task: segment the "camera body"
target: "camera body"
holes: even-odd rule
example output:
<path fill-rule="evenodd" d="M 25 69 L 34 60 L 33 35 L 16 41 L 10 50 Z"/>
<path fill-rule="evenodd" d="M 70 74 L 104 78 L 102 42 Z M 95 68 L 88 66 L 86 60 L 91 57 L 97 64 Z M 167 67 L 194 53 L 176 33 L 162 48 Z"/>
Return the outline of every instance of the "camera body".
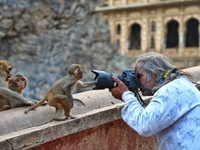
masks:
<path fill-rule="evenodd" d="M 114 75 L 124 83 L 129 89 L 130 90 L 137 90 L 139 87 L 139 81 L 138 74 L 135 70 L 131 69 L 126 69 L 128 70 L 124 70 L 123 69 L 122 74 L 120 74 L 106 73 L 105 71 L 97 70 L 92 70 L 92 72 L 96 75 L 94 79 L 95 81 L 97 78 L 97 83 L 96 83 L 94 88 L 93 89 L 95 90 L 109 88 L 113 88 L 117 86 L 116 84 L 117 83 L 113 81 L 112 76 Z"/>

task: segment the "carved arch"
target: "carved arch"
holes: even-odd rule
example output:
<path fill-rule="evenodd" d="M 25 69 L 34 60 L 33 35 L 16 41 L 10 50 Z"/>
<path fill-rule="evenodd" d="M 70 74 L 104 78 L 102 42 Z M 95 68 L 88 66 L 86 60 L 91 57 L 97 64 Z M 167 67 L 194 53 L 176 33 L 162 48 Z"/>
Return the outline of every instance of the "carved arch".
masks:
<path fill-rule="evenodd" d="M 185 26 L 185 38 L 186 38 L 185 42 L 185 46 L 188 47 L 198 47 L 199 45 L 199 27 L 200 21 L 197 19 L 193 17 L 189 18 L 187 21 L 186 19 Z"/>
<path fill-rule="evenodd" d="M 152 49 L 156 48 L 155 47 L 155 40 L 156 34 L 155 36 L 157 28 L 157 24 L 158 24 L 155 19 L 150 19 L 149 22 L 149 27 L 150 27 L 149 31 L 150 35 L 149 33 L 149 40 L 148 38 L 149 42 L 149 47 Z"/>
<path fill-rule="evenodd" d="M 127 30 L 126 39 L 130 38 L 129 37 L 130 30 L 132 25 L 135 24 L 139 24 L 141 28 L 142 26 L 142 22 L 139 20 L 135 20 L 133 21 L 129 21 L 127 24 Z M 142 32 L 142 27 L 141 30 Z"/>
<path fill-rule="evenodd" d="M 196 15 L 188 15 L 184 17 L 183 22 L 185 25 L 187 21 L 192 18 L 197 19 L 200 23 L 200 16 Z"/>
<path fill-rule="evenodd" d="M 121 33 L 121 27 L 122 29 L 121 23 L 118 23 L 118 21 L 115 25 L 115 33 L 116 35 L 120 35 Z"/>
<path fill-rule="evenodd" d="M 174 17 L 168 17 L 164 19 L 164 33 L 166 34 L 167 29 L 167 25 L 170 20 L 178 21 L 177 22 L 180 26 L 181 23 L 180 18 L 176 16 L 172 16 Z"/>
<path fill-rule="evenodd" d="M 166 38 L 166 47 L 169 48 L 173 48 L 178 47 L 179 41 L 179 31 L 178 33 L 179 28 L 179 24 L 176 20 L 172 19 L 168 21 L 166 25 L 166 30 L 165 34 Z"/>
<path fill-rule="evenodd" d="M 133 25 L 132 23 L 128 30 L 129 31 L 128 34 L 129 32 L 128 37 L 128 49 L 130 50 L 134 50 L 132 49 L 136 50 L 140 50 L 141 48 L 141 29 L 142 29 L 141 25 L 137 23 L 133 23 Z"/>

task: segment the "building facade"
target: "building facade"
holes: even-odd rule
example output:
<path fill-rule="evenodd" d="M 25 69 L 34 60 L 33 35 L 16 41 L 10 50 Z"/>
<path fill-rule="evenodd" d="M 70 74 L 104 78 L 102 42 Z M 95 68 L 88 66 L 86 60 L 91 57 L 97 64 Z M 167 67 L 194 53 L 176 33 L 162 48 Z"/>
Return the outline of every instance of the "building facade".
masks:
<path fill-rule="evenodd" d="M 102 6 L 97 6 L 96 11 L 102 12 L 104 17 L 108 19 L 111 37 L 110 38 L 112 43 L 115 42 L 119 44 L 121 54 L 127 56 L 136 57 L 142 53 L 149 51 L 153 51 L 157 52 L 162 53 L 169 56 L 173 59 L 177 61 L 179 67 L 183 68 L 192 66 L 199 65 L 200 49 L 200 0 L 104 0 Z"/>

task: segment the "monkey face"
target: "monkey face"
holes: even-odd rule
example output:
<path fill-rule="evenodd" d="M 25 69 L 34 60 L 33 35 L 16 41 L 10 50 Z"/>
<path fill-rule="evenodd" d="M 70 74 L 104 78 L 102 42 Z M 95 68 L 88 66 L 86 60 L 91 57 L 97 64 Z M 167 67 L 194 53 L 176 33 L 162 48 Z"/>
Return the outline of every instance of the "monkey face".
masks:
<path fill-rule="evenodd" d="M 20 92 L 21 91 L 26 87 L 26 80 L 23 78 L 16 78 L 15 80 L 16 86 Z"/>
<path fill-rule="evenodd" d="M 7 82 L 10 77 L 11 79 L 12 73 L 11 75 L 12 66 L 9 62 L 2 60 L 0 60 L 0 69 L 4 74 Z"/>
<path fill-rule="evenodd" d="M 28 81 L 24 75 L 22 74 L 18 74 L 20 73 L 16 74 L 15 73 L 14 77 L 10 78 L 8 81 L 8 85 L 9 89 L 10 89 L 20 94 L 22 94 L 23 91 L 26 87 L 28 83 Z"/>
<path fill-rule="evenodd" d="M 77 80 L 79 80 L 83 78 L 83 69 L 78 68 L 74 71 L 74 75 Z"/>
<path fill-rule="evenodd" d="M 12 74 L 11 72 L 12 68 L 13 67 L 9 66 L 6 71 L 7 75 L 6 81 L 7 80 L 10 78 L 11 78 Z"/>

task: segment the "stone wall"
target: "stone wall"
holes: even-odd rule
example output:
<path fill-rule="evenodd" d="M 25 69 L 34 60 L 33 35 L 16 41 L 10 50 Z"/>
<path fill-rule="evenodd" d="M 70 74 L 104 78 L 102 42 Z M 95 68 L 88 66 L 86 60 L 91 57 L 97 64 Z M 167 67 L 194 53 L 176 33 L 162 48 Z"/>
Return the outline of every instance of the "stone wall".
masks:
<path fill-rule="evenodd" d="M 84 149 L 89 150 L 97 149 L 108 150 L 112 149 L 123 150 L 128 150 L 132 149 L 137 150 L 157 150 L 157 140 L 155 136 L 149 137 L 142 137 L 127 125 L 121 118 L 121 109 L 125 106 L 123 102 L 114 98 L 108 90 L 94 90 L 85 92 L 74 94 L 74 98 L 79 99 L 84 102 L 85 106 L 74 105 L 72 112 L 75 115 L 80 118 L 78 122 L 73 119 L 69 119 L 64 121 L 52 121 L 54 115 L 55 109 L 47 105 L 39 107 L 35 110 L 31 111 L 27 114 L 24 114 L 24 107 L 7 110 L 0 113 L 0 150 L 6 150 L 20 149 L 25 150 L 64 150 L 68 149 L 73 150 L 80 150 Z M 200 81 L 200 66 L 189 68 L 183 70 L 194 74 L 194 81 Z M 143 97 L 144 100 L 149 97 Z"/>
<path fill-rule="evenodd" d="M 12 73 L 14 74 L 18 72 L 25 74 L 29 81 L 28 86 L 24 93 L 25 97 L 33 99 L 41 99 L 52 84 L 57 80 L 67 74 L 65 68 L 73 63 L 79 63 L 84 65 L 85 69 L 85 76 L 83 80 L 93 80 L 95 74 L 91 73 L 92 69 L 104 70 L 110 72 L 120 73 L 123 68 L 130 68 L 125 59 L 120 56 L 118 46 L 109 44 L 110 35 L 107 21 L 102 18 L 100 13 L 94 11 L 95 6 L 100 4 L 101 0 L 94 1 L 92 0 L 79 0 L 75 1 L 69 0 L 40 0 L 36 1 L 30 0 L 20 0 L 16 1 L 12 0 L 5 0 L 0 2 L 0 59 L 4 59 L 10 61 L 13 65 L 13 69 Z"/>
<path fill-rule="evenodd" d="M 52 121 L 54 108 L 46 105 L 39 107 L 35 110 L 29 112 L 28 114 L 24 114 L 24 107 L 7 110 L 0 113 L 1 120 L 0 121 L 0 146 L 1 150 L 64 150 L 83 150 L 81 149 L 90 150 L 96 149 L 107 150 L 128 150 L 132 149 L 137 150 L 145 150 L 149 149 L 153 150 L 157 150 L 157 140 L 155 136 L 149 137 L 148 138 L 140 136 L 121 119 L 121 110 L 123 106 L 123 102 L 114 98 L 108 90 L 97 90 L 95 91 L 90 91 L 74 94 L 74 98 L 79 99 L 84 102 L 85 106 L 81 106 L 75 105 L 72 110 L 73 114 L 80 118 L 78 122 L 73 119 L 69 119 L 64 121 Z"/>

